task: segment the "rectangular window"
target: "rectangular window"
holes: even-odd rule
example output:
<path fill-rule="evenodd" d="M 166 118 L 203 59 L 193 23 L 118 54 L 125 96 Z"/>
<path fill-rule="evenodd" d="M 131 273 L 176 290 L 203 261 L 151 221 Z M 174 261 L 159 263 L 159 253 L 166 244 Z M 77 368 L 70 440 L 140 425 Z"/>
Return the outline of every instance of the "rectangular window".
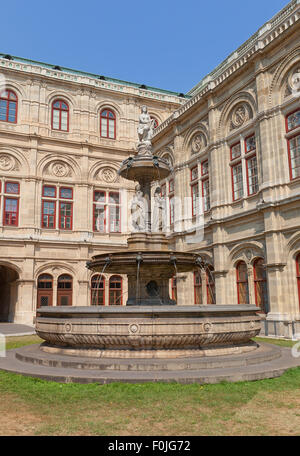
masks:
<path fill-rule="evenodd" d="M 74 189 L 70 188 L 61 187 L 59 191 L 59 197 L 63 199 L 72 199 L 73 197 L 73 190 Z"/>
<path fill-rule="evenodd" d="M 60 202 L 59 203 L 59 228 L 65 230 L 71 230 L 72 228 L 72 203 Z"/>
<path fill-rule="evenodd" d="M 290 170 L 290 175 L 291 179 L 294 179 L 300 177 L 300 135 L 298 135 L 288 141 L 289 156 Z"/>
<path fill-rule="evenodd" d="M 5 182 L 5 193 L 10 194 L 19 194 L 19 183 L 13 182 Z"/>
<path fill-rule="evenodd" d="M 232 173 L 233 196 L 233 200 L 237 200 L 243 197 L 243 179 L 242 168 L 242 164 L 240 161 L 239 163 L 231 167 Z"/>
<path fill-rule="evenodd" d="M 174 191 L 174 181 L 172 178 L 169 182 L 169 193 L 173 193 Z"/>
<path fill-rule="evenodd" d="M 231 160 L 233 160 L 241 156 L 241 147 L 240 143 L 238 143 L 234 145 L 231 148 Z"/>
<path fill-rule="evenodd" d="M 52 186 L 48 186 L 44 185 L 43 187 L 43 191 L 42 195 L 45 197 L 54 198 L 56 197 L 56 187 Z"/>
<path fill-rule="evenodd" d="M 245 152 L 246 154 L 250 152 L 255 150 L 256 148 L 256 142 L 255 135 L 253 135 L 245 139 Z"/>
<path fill-rule="evenodd" d="M 194 216 L 198 214 L 199 212 L 199 188 L 198 183 L 193 185 L 192 185 L 191 189 L 192 199 L 192 216 Z"/>
<path fill-rule="evenodd" d="M 171 225 L 174 224 L 174 196 L 170 196 L 172 197 L 169 197 L 169 201 L 170 215 L 170 223 Z"/>
<path fill-rule="evenodd" d="M 209 179 L 206 179 L 202 181 L 202 188 L 203 206 L 204 212 L 209 211 L 210 209 L 210 194 L 209 183 Z"/>
<path fill-rule="evenodd" d="M 43 200 L 42 203 L 42 228 L 55 228 L 55 205 L 56 205 L 55 201 L 49 201 Z"/>
<path fill-rule="evenodd" d="M 256 155 L 255 155 L 246 160 L 247 172 L 247 177 L 248 195 L 252 195 L 258 192 L 258 181 L 257 162 Z"/>
<path fill-rule="evenodd" d="M 208 161 L 207 159 L 206 161 L 202 162 L 201 167 L 201 175 L 204 176 L 208 175 L 209 172 Z"/>
<path fill-rule="evenodd" d="M 286 127 L 287 131 L 289 131 L 294 129 L 300 126 L 300 110 L 297 111 L 287 116 Z"/>
<path fill-rule="evenodd" d="M 17 199 L 12 198 L 8 197 L 4 197 L 4 207 L 3 224 L 7 226 L 18 226 L 18 218 L 19 200 Z"/>
<path fill-rule="evenodd" d="M 166 184 L 163 184 L 161 187 L 161 195 L 162 197 L 166 197 Z"/>
<path fill-rule="evenodd" d="M 193 181 L 197 179 L 198 179 L 198 168 L 197 166 L 191 169 L 191 181 Z"/>
<path fill-rule="evenodd" d="M 109 195 L 109 231 L 112 232 L 120 232 L 120 197 L 119 193 L 114 192 L 110 192 Z"/>

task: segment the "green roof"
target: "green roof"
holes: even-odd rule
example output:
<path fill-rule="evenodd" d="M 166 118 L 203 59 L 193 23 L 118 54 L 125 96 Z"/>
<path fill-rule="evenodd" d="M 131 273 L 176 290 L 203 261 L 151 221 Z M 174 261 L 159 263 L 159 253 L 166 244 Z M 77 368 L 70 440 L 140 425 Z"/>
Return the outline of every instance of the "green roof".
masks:
<path fill-rule="evenodd" d="M 162 89 L 149 86 L 144 84 L 140 84 L 126 81 L 101 75 L 78 70 L 72 69 L 55 64 L 50 64 L 15 56 L 3 53 L 0 53 L 0 58 L 7 58 L 11 60 L 23 63 L 28 64 L 38 65 L 48 69 L 54 69 L 80 76 L 85 76 L 91 78 L 98 79 L 102 79 L 108 82 L 125 85 L 128 86 L 157 92 L 171 95 L 175 96 L 179 96 L 183 98 L 190 98 L 189 96 L 182 93 Z"/>

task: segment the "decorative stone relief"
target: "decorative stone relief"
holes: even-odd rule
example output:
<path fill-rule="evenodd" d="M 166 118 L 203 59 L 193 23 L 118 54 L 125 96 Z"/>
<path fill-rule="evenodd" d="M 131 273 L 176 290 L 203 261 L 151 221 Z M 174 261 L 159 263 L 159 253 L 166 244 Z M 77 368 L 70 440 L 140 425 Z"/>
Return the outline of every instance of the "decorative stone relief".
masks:
<path fill-rule="evenodd" d="M 250 107 L 247 103 L 240 103 L 234 108 L 230 117 L 230 130 L 236 129 L 240 127 L 253 117 L 251 108 Z"/>
<path fill-rule="evenodd" d="M 193 138 L 191 142 L 192 155 L 198 153 L 204 149 L 206 147 L 207 143 L 205 135 L 202 133 L 197 133 Z"/>
<path fill-rule="evenodd" d="M 8 154 L 0 154 L 0 170 L 4 171 L 17 170 L 19 169 L 18 165 L 15 159 L 15 158 Z"/>
<path fill-rule="evenodd" d="M 285 94 L 286 96 L 291 94 L 295 96 L 300 96 L 300 67 L 298 67 L 292 71 L 288 78 L 287 85 L 287 90 Z"/>
<path fill-rule="evenodd" d="M 70 167 L 66 164 L 62 162 L 56 162 L 52 164 L 51 168 L 52 174 L 53 174 L 58 177 L 65 177 L 69 175 L 70 173 Z"/>
<path fill-rule="evenodd" d="M 108 183 L 112 183 L 116 182 L 118 177 L 117 173 L 113 168 L 109 167 L 105 167 L 100 170 L 98 174 L 98 179 L 101 181 L 107 182 Z"/>
<path fill-rule="evenodd" d="M 45 171 L 45 174 L 49 175 L 53 175 L 59 178 L 63 178 L 72 176 L 72 172 L 70 166 L 67 164 L 61 161 L 54 161 L 49 165 Z"/>

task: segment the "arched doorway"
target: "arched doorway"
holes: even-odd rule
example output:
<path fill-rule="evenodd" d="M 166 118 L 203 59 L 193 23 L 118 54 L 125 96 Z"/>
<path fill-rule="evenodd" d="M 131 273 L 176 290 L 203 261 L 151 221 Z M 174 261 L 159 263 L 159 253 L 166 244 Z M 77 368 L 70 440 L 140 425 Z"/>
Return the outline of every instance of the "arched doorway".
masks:
<path fill-rule="evenodd" d="M 17 301 L 17 297 L 18 287 L 17 281 L 19 277 L 18 273 L 13 269 L 4 265 L 0 265 L 0 322 L 11 322 L 14 320 L 15 306 Z"/>

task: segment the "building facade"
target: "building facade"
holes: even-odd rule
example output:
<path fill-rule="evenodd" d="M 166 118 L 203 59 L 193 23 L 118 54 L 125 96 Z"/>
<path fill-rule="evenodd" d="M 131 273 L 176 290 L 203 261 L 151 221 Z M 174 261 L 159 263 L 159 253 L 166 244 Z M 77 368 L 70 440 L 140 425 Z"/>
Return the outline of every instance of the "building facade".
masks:
<path fill-rule="evenodd" d="M 171 163 L 174 172 L 167 180 L 160 182 L 161 192 L 167 203 L 168 219 L 167 233 L 171 249 L 196 252 L 206 265 L 189 274 L 178 274 L 170 284 L 170 292 L 179 304 L 256 304 L 260 309 L 263 321 L 263 333 L 290 338 L 300 331 L 300 53 L 299 0 L 293 0 L 186 95 L 166 91 L 4 55 L 0 59 L 1 73 L 5 78 L 0 101 L 0 171 L 1 175 L 0 258 L 0 319 L 32 324 L 37 307 L 43 305 L 126 305 L 127 278 L 105 272 L 101 281 L 85 267 L 86 261 L 96 254 L 127 248 L 128 228 L 123 222 L 129 214 L 128 198 L 134 191 L 134 185 L 118 176 L 117 171 L 122 161 L 135 151 L 140 107 L 145 104 L 156 123 L 153 145 L 155 153 Z"/>

